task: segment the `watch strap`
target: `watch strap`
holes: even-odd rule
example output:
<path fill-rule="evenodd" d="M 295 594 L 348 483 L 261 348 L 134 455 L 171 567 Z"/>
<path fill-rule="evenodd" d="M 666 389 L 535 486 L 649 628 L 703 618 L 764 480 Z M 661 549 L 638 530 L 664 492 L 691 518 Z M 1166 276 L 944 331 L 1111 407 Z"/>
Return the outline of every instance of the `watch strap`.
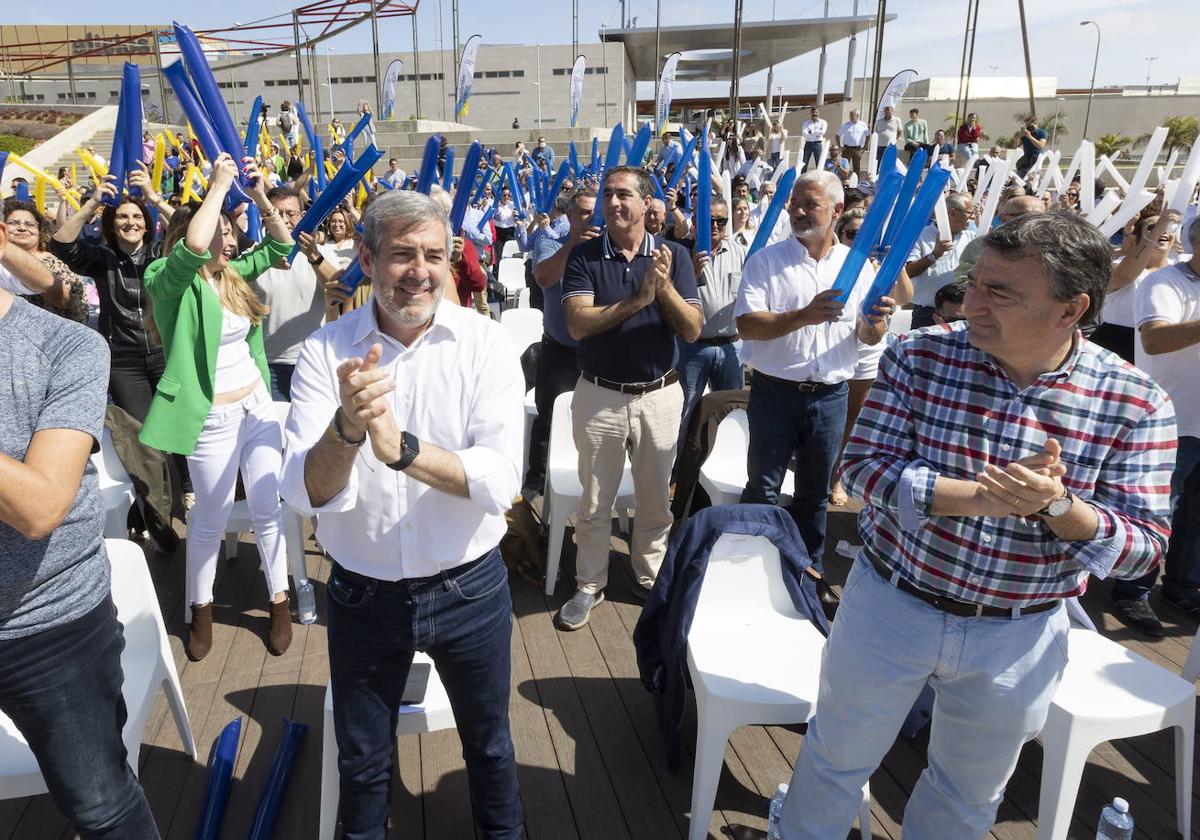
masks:
<path fill-rule="evenodd" d="M 1045 516 L 1060 516 L 1065 514 L 1066 510 L 1056 514 L 1051 513 L 1052 509 L 1064 501 L 1068 503 L 1067 510 L 1070 508 L 1070 503 L 1074 502 L 1074 497 L 1068 489 L 1064 488 L 1064 494 L 1052 500 L 1044 507 L 1038 511 L 1038 515 Z"/>
<path fill-rule="evenodd" d="M 406 431 L 401 433 L 401 453 L 399 458 L 395 461 L 388 463 L 387 466 L 392 469 L 398 471 L 403 471 L 413 463 L 419 453 L 419 442 L 415 435 Z"/>
<path fill-rule="evenodd" d="M 360 448 L 366 439 L 366 434 L 360 439 L 356 441 L 347 438 L 342 431 L 341 424 L 341 420 L 343 413 L 341 406 L 337 406 L 329 427 L 336 441 L 342 445 L 349 448 Z"/>

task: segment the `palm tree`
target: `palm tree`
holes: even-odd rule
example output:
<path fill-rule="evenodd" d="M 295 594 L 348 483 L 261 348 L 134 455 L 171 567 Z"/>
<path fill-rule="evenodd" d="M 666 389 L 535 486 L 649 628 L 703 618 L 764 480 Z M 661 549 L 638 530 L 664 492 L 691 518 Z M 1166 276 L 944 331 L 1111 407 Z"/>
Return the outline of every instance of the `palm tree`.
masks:
<path fill-rule="evenodd" d="M 1177 147 L 1184 151 L 1189 151 L 1200 133 L 1200 121 L 1194 116 L 1173 116 L 1165 119 L 1161 124 L 1169 130 L 1164 145 L 1168 155 Z"/>
<path fill-rule="evenodd" d="M 1111 158 L 1116 154 L 1127 149 L 1137 141 L 1135 139 L 1115 133 L 1108 133 L 1097 138 L 1094 145 L 1097 155 L 1105 155 Z"/>

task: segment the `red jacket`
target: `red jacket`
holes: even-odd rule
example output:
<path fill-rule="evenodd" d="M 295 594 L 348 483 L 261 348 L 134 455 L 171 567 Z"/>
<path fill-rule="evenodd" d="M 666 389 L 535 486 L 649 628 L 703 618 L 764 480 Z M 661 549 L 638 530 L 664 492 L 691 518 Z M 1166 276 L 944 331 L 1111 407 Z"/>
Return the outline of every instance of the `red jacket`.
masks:
<path fill-rule="evenodd" d="M 486 290 L 487 284 L 487 276 L 481 267 L 478 254 L 475 245 L 468 240 L 464 240 L 462 257 L 451 266 L 452 273 L 457 289 L 460 305 L 467 307 L 472 305 L 472 296 L 474 292 Z"/>

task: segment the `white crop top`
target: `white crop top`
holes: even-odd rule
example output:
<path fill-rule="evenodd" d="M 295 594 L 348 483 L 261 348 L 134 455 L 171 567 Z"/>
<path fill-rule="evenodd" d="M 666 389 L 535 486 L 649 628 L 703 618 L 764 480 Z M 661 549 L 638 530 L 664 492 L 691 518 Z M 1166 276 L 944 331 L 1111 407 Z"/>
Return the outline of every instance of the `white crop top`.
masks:
<path fill-rule="evenodd" d="M 221 394 L 239 390 L 257 380 L 262 382 L 262 376 L 250 353 L 250 349 L 246 340 L 251 326 L 249 319 L 223 309 L 221 340 L 217 355 L 215 375 L 214 394 Z"/>

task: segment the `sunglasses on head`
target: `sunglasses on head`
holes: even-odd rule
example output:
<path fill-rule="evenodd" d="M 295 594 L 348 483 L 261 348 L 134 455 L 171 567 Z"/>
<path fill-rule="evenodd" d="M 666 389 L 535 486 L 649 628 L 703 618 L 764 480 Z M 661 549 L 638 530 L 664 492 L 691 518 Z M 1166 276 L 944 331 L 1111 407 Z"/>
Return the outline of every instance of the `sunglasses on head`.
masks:
<path fill-rule="evenodd" d="M 720 228 L 723 228 L 727 226 L 729 219 L 725 217 L 712 217 L 711 220 L 712 225 L 714 225 Z"/>

